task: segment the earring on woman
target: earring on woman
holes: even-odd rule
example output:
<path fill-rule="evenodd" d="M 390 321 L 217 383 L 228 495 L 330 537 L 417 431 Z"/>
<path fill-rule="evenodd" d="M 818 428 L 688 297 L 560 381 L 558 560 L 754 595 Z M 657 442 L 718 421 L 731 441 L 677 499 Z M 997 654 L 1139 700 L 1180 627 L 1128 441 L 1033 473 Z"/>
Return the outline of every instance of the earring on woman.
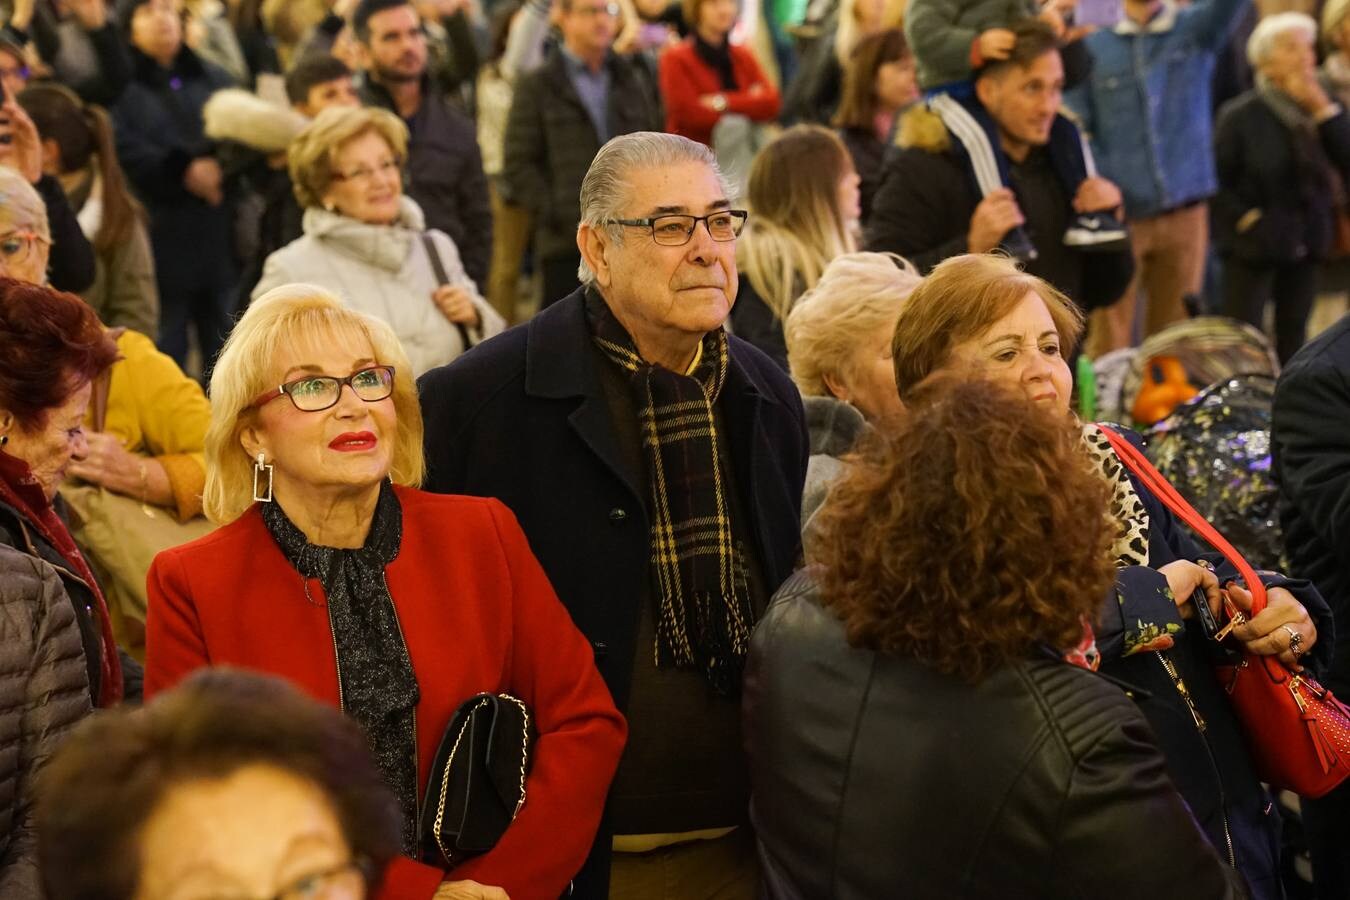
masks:
<path fill-rule="evenodd" d="M 9 441 L 9 435 L 0 435 L 0 447 L 4 447 Z"/>
<path fill-rule="evenodd" d="M 265 463 L 265 456 L 263 452 L 259 452 L 253 470 L 253 501 L 266 503 L 273 500 L 273 465 Z M 266 474 L 266 482 L 265 495 L 259 488 L 260 476 Z"/>

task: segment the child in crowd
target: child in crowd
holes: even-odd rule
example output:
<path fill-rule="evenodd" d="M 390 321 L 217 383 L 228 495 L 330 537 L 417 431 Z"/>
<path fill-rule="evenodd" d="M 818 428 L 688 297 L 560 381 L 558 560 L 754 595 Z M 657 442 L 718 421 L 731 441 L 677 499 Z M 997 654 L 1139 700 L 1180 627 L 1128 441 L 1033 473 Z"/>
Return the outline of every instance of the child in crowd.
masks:
<path fill-rule="evenodd" d="M 1039 18 L 1050 23 L 1061 37 L 1067 34 L 1066 19 L 1077 0 L 910 0 L 904 29 L 916 60 L 919 83 L 933 112 L 941 117 L 953 139 L 953 149 L 963 157 L 972 180 L 982 197 L 1011 186 L 1009 161 L 1000 144 L 997 125 L 975 95 L 974 73 L 992 62 L 1009 59 L 1016 41 L 1011 27 L 1018 19 Z M 1063 114 L 1057 114 L 1051 131 L 1048 150 L 1057 175 L 1070 197 L 1076 196 L 1082 182 L 1097 175 L 1091 152 L 1075 124 Z M 1112 211 L 1081 211 L 1072 219 L 1062 239 L 1067 246 L 1117 250 L 1127 233 Z M 1021 226 L 1010 231 L 1000 246 L 1013 256 L 1024 261 L 1035 259 L 1039 252 Z"/>

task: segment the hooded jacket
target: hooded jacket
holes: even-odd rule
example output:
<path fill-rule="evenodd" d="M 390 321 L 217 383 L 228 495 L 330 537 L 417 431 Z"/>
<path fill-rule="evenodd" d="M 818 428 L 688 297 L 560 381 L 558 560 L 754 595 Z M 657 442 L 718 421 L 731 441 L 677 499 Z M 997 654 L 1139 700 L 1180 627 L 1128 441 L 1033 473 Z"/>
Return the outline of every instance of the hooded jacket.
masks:
<path fill-rule="evenodd" d="M 398 221 L 392 225 L 370 224 L 316 207 L 304 212 L 304 236 L 267 257 L 261 279 L 251 294 L 254 299 L 276 286 L 301 281 L 327 288 L 341 297 L 350 307 L 385 321 L 393 328 L 412 364 L 414 376 L 451 361 L 466 349 L 456 327 L 437 309 L 431 297 L 439 283 L 421 237 L 426 228 L 421 208 L 411 198 L 403 197 Z M 433 229 L 427 233 L 432 237 L 450 282 L 469 292 L 480 315 L 480 326 L 469 333 L 475 342 L 503 331 L 505 320 L 483 300 L 465 272 L 455 243 L 443 233 Z"/>

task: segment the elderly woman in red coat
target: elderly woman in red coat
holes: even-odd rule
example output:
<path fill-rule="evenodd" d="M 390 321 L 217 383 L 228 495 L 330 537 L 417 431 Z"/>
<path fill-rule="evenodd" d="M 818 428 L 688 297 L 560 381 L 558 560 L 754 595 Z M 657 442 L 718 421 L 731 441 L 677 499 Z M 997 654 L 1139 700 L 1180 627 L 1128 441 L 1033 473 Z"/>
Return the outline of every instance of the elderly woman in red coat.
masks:
<path fill-rule="evenodd" d="M 279 287 L 251 305 L 227 342 L 213 373 L 205 510 L 223 526 L 209 537 L 160 554 L 149 573 L 146 694 L 152 697 L 201 666 L 226 664 L 281 674 L 314 696 L 340 707 L 365 727 L 382 773 L 402 805 L 404 854 L 388 868 L 379 897 L 400 899 L 475 900 L 557 898 L 586 858 L 625 738 L 625 725 L 594 665 L 592 649 L 558 600 L 511 513 L 497 500 L 427 494 L 416 489 L 423 473 L 421 417 L 408 363 L 390 329 L 309 285 Z M 493 849 L 445 871 L 417 860 L 417 814 L 438 744 L 457 706 L 479 692 L 509 692 L 525 702 L 538 732 L 522 810 Z"/>

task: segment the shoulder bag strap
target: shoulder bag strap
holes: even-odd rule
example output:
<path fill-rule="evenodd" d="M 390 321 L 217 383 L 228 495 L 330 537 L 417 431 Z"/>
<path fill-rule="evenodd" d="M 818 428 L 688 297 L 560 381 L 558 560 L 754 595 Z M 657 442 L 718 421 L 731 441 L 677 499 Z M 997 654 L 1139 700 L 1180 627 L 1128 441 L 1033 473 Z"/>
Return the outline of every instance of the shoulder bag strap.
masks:
<path fill-rule="evenodd" d="M 104 432 L 106 425 L 106 418 L 112 373 L 110 366 L 101 373 L 93 382 L 90 406 L 92 415 L 93 431 L 98 432 Z M 116 342 L 127 329 L 123 327 L 106 329 L 107 336 Z"/>
<path fill-rule="evenodd" d="M 443 286 L 449 284 L 449 279 L 431 233 L 425 230 L 421 235 L 424 247 L 430 261 L 438 286 Z M 463 323 L 453 323 L 461 338 L 465 351 L 475 345 L 466 327 Z"/>
<path fill-rule="evenodd" d="M 1263 583 L 1247 561 L 1207 519 L 1194 509 L 1138 449 L 1122 435 L 1109 426 L 1099 424 L 1098 426 L 1121 462 L 1184 523 L 1234 565 L 1243 578 L 1252 598 L 1251 618 L 1257 616 L 1266 607 L 1267 597 Z"/>

